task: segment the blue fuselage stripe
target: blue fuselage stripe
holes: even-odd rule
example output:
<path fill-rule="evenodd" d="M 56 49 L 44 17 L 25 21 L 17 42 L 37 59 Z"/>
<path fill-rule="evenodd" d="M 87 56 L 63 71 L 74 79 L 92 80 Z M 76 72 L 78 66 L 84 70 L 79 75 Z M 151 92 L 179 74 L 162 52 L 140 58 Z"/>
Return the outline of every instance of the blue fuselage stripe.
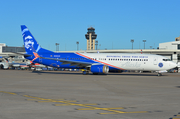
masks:
<path fill-rule="evenodd" d="M 81 62 L 94 63 L 100 63 L 98 62 L 97 62 L 91 59 L 89 59 L 85 57 L 78 55 L 75 53 L 51 53 L 53 52 L 49 53 L 42 52 L 38 55 L 41 57 L 49 58 L 53 58 L 56 59 L 56 58 L 64 60 L 69 60 Z M 75 68 L 79 69 L 83 67 L 79 67 L 75 65 L 76 66 L 72 66 L 69 64 L 63 64 L 62 62 L 48 59 L 37 58 L 37 59 L 33 61 L 36 63 L 38 63 L 49 66 L 63 68 Z M 35 58 L 33 57 L 27 57 L 25 58 L 31 60 Z M 116 68 L 109 66 L 110 69 L 118 69 Z"/>

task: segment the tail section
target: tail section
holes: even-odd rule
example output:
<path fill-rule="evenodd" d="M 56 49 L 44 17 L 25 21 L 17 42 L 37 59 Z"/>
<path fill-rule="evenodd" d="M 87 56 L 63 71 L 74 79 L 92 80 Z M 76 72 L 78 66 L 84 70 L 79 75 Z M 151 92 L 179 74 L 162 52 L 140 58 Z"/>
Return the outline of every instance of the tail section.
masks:
<path fill-rule="evenodd" d="M 24 46 L 27 54 L 33 54 L 33 50 L 35 50 L 37 53 L 39 49 L 41 49 L 40 45 L 39 45 L 33 36 L 30 32 L 28 28 L 24 25 L 21 25 L 21 29 L 24 42 Z"/>
<path fill-rule="evenodd" d="M 24 43 L 24 46 L 27 54 L 35 55 L 34 54 L 34 53 L 38 54 L 42 53 L 53 52 L 48 50 L 47 50 L 43 48 L 41 48 L 41 47 L 35 39 L 29 30 L 25 25 L 21 25 L 21 29 Z M 36 55 L 35 57 L 37 57 Z"/>

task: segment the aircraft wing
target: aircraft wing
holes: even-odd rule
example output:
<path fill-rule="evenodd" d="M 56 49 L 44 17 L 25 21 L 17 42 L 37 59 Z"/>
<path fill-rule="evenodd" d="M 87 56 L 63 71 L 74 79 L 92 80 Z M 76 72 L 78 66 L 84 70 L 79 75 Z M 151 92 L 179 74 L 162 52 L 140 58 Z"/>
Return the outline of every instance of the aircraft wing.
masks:
<path fill-rule="evenodd" d="M 70 64 L 70 66 L 75 66 L 82 67 L 86 67 L 91 65 L 94 63 L 86 62 L 78 61 L 66 60 L 55 58 L 49 58 L 43 57 L 39 57 L 39 58 L 52 60 L 59 61 L 63 63 L 60 65 Z"/>

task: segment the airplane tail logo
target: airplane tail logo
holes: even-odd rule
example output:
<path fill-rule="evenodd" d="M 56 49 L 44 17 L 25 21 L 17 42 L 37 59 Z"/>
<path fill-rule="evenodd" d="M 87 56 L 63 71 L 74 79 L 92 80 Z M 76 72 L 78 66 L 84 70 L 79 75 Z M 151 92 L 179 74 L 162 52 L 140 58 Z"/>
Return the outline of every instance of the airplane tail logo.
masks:
<path fill-rule="evenodd" d="M 40 51 L 38 50 L 41 49 L 40 45 L 39 45 L 29 30 L 25 25 L 21 25 L 22 34 L 24 42 L 24 46 L 27 54 L 33 54 L 33 50 L 35 50 L 35 52 L 36 52 Z"/>

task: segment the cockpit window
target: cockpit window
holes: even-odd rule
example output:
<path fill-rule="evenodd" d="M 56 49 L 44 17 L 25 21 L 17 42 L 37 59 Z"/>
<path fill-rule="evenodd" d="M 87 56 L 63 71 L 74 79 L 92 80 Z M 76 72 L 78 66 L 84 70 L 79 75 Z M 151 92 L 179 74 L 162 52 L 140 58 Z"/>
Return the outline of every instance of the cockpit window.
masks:
<path fill-rule="evenodd" d="M 169 59 L 163 59 L 163 61 L 172 61 Z"/>

